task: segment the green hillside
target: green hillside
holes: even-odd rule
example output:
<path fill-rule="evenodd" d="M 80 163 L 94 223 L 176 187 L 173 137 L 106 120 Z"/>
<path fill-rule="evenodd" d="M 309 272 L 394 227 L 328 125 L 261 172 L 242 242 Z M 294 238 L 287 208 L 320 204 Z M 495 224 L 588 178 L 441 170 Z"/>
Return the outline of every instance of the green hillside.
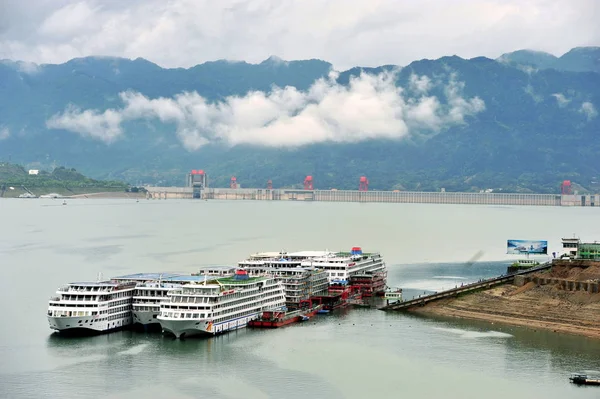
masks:
<path fill-rule="evenodd" d="M 22 194 L 29 193 L 37 196 L 47 194 L 54 193 L 66 196 L 89 193 L 104 192 L 124 192 L 131 189 L 128 184 L 117 181 L 105 181 L 97 180 L 86 177 L 78 172 L 74 169 L 68 169 L 64 167 L 57 167 L 50 172 L 42 170 L 38 170 L 38 174 L 30 174 L 23 166 L 5 162 L 0 162 L 0 197 L 16 197 Z"/>

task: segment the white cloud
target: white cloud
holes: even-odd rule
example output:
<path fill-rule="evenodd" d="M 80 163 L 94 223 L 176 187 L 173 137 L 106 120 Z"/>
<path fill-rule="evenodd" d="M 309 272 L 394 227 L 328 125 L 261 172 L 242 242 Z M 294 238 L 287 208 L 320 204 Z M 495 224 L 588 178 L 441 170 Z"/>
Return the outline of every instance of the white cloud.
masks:
<path fill-rule="evenodd" d="M 103 112 L 92 110 L 81 110 L 71 107 L 61 114 L 53 116 L 47 123 L 48 128 L 69 130 L 110 143 L 123 134 L 122 122 L 139 119 L 157 119 L 164 123 L 176 124 L 178 137 L 188 150 L 195 150 L 211 142 L 221 142 L 229 145 L 250 144 L 265 146 L 296 146 L 321 142 L 355 142 L 378 138 L 399 139 L 412 134 L 434 134 L 447 127 L 465 122 L 465 117 L 476 114 L 485 108 L 484 102 L 478 97 L 466 99 L 461 95 L 465 84 L 458 81 L 453 73 L 444 84 L 445 102 L 424 92 L 411 96 L 395 85 L 396 72 L 388 72 L 377 75 L 363 74 L 350 80 L 347 86 L 336 83 L 337 73 L 332 72 L 329 77 L 317 80 L 305 93 L 293 87 L 274 88 L 268 93 L 255 91 L 242 96 L 231 96 L 220 102 L 211 103 L 195 92 L 185 92 L 170 98 L 150 99 L 137 92 L 120 93 L 124 106 L 120 109 L 110 109 Z M 431 82 L 427 77 L 411 77 L 410 82 Z"/>
<path fill-rule="evenodd" d="M 543 99 L 544 98 L 540 95 L 535 93 L 535 92 L 532 85 L 531 84 L 527 84 L 529 85 L 525 86 L 524 91 L 531 96 L 534 101 L 534 102 L 538 103 L 542 101 Z"/>
<path fill-rule="evenodd" d="M 466 58 L 483 55 L 493 58 L 515 49 L 528 48 L 561 54 L 576 46 L 597 44 L 600 40 L 597 0 L 428 0 L 412 1 L 380 0 L 291 0 L 287 1 L 273 0 L 130 0 L 126 1 L 106 0 L 3 0 L 0 4 L 0 58 L 18 59 L 40 63 L 63 62 L 74 57 L 102 54 L 132 58 L 143 57 L 167 67 L 187 67 L 209 60 L 228 59 L 258 62 L 274 54 L 288 60 L 295 59 L 318 58 L 330 61 L 340 70 L 355 66 L 374 66 L 386 64 L 405 65 L 414 60 L 456 54 Z"/>
<path fill-rule="evenodd" d="M 484 101 L 477 97 L 467 100 L 461 96 L 464 86 L 464 82 L 460 82 L 456 80 L 456 75 L 452 73 L 448 84 L 445 88 L 445 92 L 450 106 L 449 115 L 450 121 L 456 123 L 464 123 L 464 117 L 468 115 L 472 115 L 482 111 L 485 109 Z"/>
<path fill-rule="evenodd" d="M 538 72 L 538 69 L 528 65 L 519 65 L 521 64 L 517 65 L 517 69 L 519 69 L 531 76 L 532 75 Z"/>
<path fill-rule="evenodd" d="M 118 112 L 113 110 L 107 110 L 102 113 L 92 110 L 88 110 L 82 111 L 75 107 L 71 106 L 61 115 L 56 115 L 46 122 L 46 126 L 50 128 L 70 130 L 95 139 L 99 139 L 107 143 L 113 142 L 116 138 L 122 134 L 122 129 L 120 125 L 123 119 L 122 115 Z"/>
<path fill-rule="evenodd" d="M 84 34 L 89 32 L 93 32 L 97 27 L 93 19 L 101 11 L 101 7 L 94 7 L 92 2 L 80 1 L 80 2 L 69 4 L 56 10 L 46 18 L 38 29 L 39 34 L 56 39 L 71 39 L 75 36 Z"/>
<path fill-rule="evenodd" d="M 556 98 L 558 106 L 561 108 L 562 108 L 566 107 L 571 100 L 567 98 L 563 94 L 559 93 L 555 93 L 551 95 Z"/>
<path fill-rule="evenodd" d="M 591 102 L 583 102 L 581 106 L 579 112 L 585 114 L 588 120 L 588 121 L 594 118 L 598 115 L 598 113 L 594 106 Z"/>
<path fill-rule="evenodd" d="M 0 141 L 6 139 L 10 137 L 10 132 L 8 128 L 3 126 L 0 126 Z"/>
<path fill-rule="evenodd" d="M 420 77 L 416 74 L 412 74 L 409 81 L 409 85 L 411 89 L 419 93 L 425 93 L 430 90 L 432 85 L 431 81 L 428 77 L 424 75 Z"/>

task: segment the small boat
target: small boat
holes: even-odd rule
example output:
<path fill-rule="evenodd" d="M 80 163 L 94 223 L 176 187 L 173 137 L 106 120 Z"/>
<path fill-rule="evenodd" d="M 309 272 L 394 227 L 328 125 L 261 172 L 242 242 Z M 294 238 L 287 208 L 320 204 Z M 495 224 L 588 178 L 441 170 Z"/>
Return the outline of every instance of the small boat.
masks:
<path fill-rule="evenodd" d="M 307 321 L 321 310 L 323 306 L 319 304 L 319 305 L 289 311 L 285 308 L 284 309 L 263 311 L 258 319 L 252 320 L 248 323 L 248 327 L 276 328 L 300 321 Z"/>
<path fill-rule="evenodd" d="M 571 383 L 573 383 L 579 385 L 595 385 L 600 386 L 600 375 L 595 376 L 591 376 L 585 373 L 572 373 L 569 379 Z"/>
<path fill-rule="evenodd" d="M 384 297 L 385 300 L 396 301 L 401 301 L 402 299 L 402 291 L 401 287 L 396 289 L 390 289 L 385 292 Z"/>
<path fill-rule="evenodd" d="M 511 267 L 518 268 L 529 268 L 537 266 L 541 265 L 540 264 L 539 262 L 533 259 L 520 259 L 511 264 Z"/>
<path fill-rule="evenodd" d="M 64 199 L 62 205 L 67 205 L 66 199 L 65 201 Z"/>

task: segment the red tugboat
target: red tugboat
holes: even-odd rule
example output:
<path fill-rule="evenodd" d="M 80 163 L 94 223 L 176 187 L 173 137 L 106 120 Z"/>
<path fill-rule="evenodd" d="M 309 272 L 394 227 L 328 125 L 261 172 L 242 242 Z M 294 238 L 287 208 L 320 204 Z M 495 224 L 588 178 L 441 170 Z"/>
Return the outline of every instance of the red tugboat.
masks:
<path fill-rule="evenodd" d="M 323 306 L 319 304 L 313 306 L 310 300 L 300 301 L 300 309 L 288 311 L 284 310 L 276 310 L 264 311 L 258 319 L 252 320 L 248 323 L 248 327 L 269 328 L 276 328 L 300 321 L 305 321 L 317 314 L 319 310 L 321 310 Z"/>

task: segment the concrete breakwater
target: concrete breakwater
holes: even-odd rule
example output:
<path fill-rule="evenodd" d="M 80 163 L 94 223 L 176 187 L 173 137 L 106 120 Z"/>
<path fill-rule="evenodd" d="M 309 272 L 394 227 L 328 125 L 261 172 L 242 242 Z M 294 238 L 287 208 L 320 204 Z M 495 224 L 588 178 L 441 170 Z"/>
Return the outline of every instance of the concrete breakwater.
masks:
<path fill-rule="evenodd" d="M 147 187 L 147 199 L 190 199 L 194 198 L 208 200 L 253 200 L 276 201 L 310 201 L 335 202 L 407 203 L 460 204 L 499 205 L 559 206 L 600 206 L 600 195 L 581 195 L 494 193 L 438 192 L 390 191 L 327 190 L 277 189 L 229 188 L 209 188 L 199 189 L 192 187 Z"/>

